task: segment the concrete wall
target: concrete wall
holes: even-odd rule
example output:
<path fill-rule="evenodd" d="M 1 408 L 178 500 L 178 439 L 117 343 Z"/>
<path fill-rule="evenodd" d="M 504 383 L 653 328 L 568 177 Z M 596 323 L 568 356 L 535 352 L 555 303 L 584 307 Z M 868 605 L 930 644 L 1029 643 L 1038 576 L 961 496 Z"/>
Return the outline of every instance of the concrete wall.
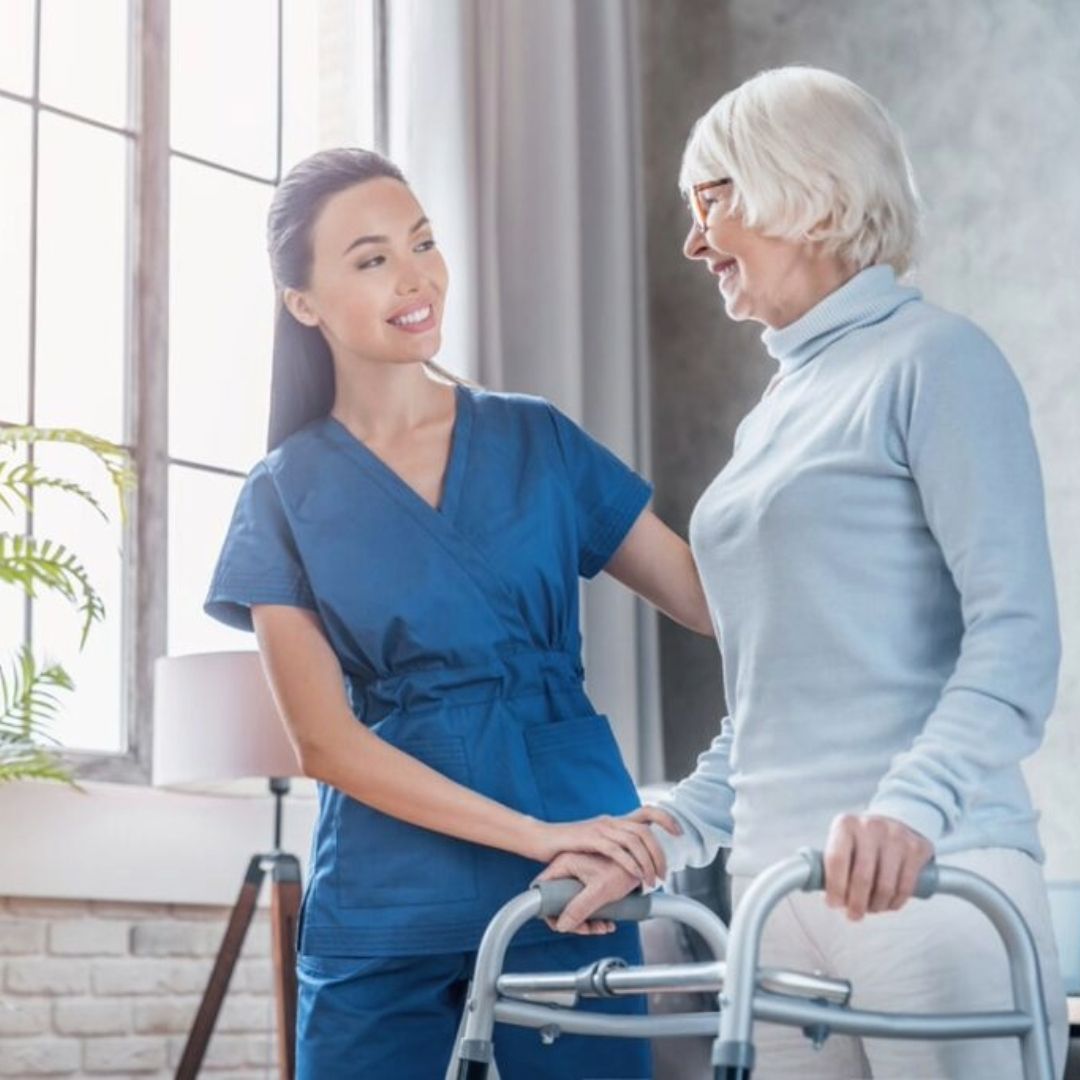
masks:
<path fill-rule="evenodd" d="M 1042 819 L 1048 878 L 1080 878 L 1080 559 L 1080 268 L 1080 4 L 1068 0 L 833 0 L 640 0 L 653 382 L 654 468 L 660 514 L 684 532 L 696 496 L 726 461 L 737 420 L 754 404 L 773 369 L 759 342 L 759 325 L 728 323 L 712 282 L 678 253 L 688 221 L 675 187 L 679 155 L 692 122 L 721 94 L 761 69 L 799 61 L 829 68 L 851 77 L 883 101 L 904 131 L 927 207 L 926 240 L 916 281 L 932 301 L 969 315 L 993 336 L 1015 367 L 1028 395 L 1043 463 L 1065 647 L 1059 697 L 1044 746 L 1025 766 Z M 713 734 L 722 713 L 719 664 L 709 644 L 665 623 L 661 643 L 667 774 L 673 779 L 685 773 Z"/>

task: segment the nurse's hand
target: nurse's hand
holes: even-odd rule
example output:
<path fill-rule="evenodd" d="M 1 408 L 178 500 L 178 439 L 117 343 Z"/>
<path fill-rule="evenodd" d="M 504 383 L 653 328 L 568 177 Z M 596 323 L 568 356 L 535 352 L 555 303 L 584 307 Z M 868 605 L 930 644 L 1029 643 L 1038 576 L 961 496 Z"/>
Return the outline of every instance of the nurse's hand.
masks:
<path fill-rule="evenodd" d="M 557 920 L 546 918 L 545 922 L 553 930 L 584 935 L 613 932 L 617 925 L 609 920 L 590 920 L 589 916 L 602 906 L 623 898 L 635 889 L 639 883 L 637 878 L 629 874 L 619 865 L 604 857 L 574 852 L 560 854 L 534 881 L 568 878 L 576 879 L 584 884 L 584 890 L 571 900 Z"/>
<path fill-rule="evenodd" d="M 537 822 L 533 858 L 542 862 L 549 862 L 563 852 L 577 852 L 603 855 L 617 863 L 626 873 L 652 887 L 666 875 L 666 860 L 647 822 L 653 821 L 672 831 L 664 812 L 652 807 L 644 807 L 634 813 L 640 816 L 635 820 L 607 815 L 581 821 L 563 824 Z"/>
<path fill-rule="evenodd" d="M 860 921 L 865 914 L 899 910 L 911 897 L 919 873 L 934 853 L 930 840 L 895 819 L 879 815 L 841 814 L 833 820 L 824 854 L 826 904 L 834 908 L 846 908 L 849 920 Z"/>

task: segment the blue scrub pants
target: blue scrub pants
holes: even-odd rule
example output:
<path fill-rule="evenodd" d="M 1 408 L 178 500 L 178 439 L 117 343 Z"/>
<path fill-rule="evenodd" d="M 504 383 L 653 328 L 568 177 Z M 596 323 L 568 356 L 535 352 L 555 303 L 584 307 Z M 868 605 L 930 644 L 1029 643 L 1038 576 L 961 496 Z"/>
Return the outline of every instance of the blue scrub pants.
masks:
<path fill-rule="evenodd" d="M 423 956 L 327 957 L 301 955 L 298 959 L 297 1080 L 349 1080 L 353 1078 L 408 1080 L 443 1080 L 457 1031 L 476 952 Z M 648 1080 L 652 1074 L 648 1040 L 562 1035 L 550 1046 L 543 1045 L 536 1030 L 495 1024 L 495 1058 L 502 1080 Z M 624 923 L 612 934 L 591 937 L 567 935 L 555 942 L 508 948 L 504 972 L 571 970 L 606 956 L 621 956 L 632 964 L 642 963 L 638 927 Z M 646 1013 L 646 997 L 638 995 L 621 999 L 585 1000 L 578 1008 L 609 1013 Z"/>

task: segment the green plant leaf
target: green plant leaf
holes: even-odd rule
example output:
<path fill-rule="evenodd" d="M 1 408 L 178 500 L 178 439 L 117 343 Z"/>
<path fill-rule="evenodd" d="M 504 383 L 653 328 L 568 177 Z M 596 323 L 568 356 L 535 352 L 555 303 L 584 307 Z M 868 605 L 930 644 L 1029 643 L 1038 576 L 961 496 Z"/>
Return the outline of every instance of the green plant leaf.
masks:
<path fill-rule="evenodd" d="M 42 744 L 61 745 L 48 729 L 61 707 L 60 691 L 71 691 L 75 686 L 61 665 L 46 661 L 40 668 L 25 644 L 14 656 L 10 670 L 0 667 L 0 782 L 24 779 L 58 780 L 82 791 L 60 759 Z M 136 484 L 136 475 L 127 449 L 77 429 L 0 425 L 0 504 L 13 515 L 17 505 L 32 510 L 34 490 L 48 488 L 64 492 L 89 503 L 107 522 L 109 517 L 90 489 L 42 469 L 35 462 L 6 460 L 21 447 L 47 442 L 81 445 L 97 457 L 106 470 L 116 491 L 122 523 L 127 521 L 126 495 Z M 0 584 L 17 585 L 29 598 L 36 598 L 38 588 L 54 589 L 76 606 L 83 617 L 80 651 L 85 645 L 91 626 L 105 617 L 105 606 L 78 557 L 63 545 L 48 539 L 0 531 Z"/>
<path fill-rule="evenodd" d="M 0 744 L 0 783 L 18 780 L 36 779 L 62 782 L 85 794 L 85 790 L 76 782 L 68 769 L 64 767 L 56 757 L 38 748 L 19 748 L 14 751 Z"/>
<path fill-rule="evenodd" d="M 0 581 L 18 585 L 31 597 L 36 597 L 36 584 L 56 590 L 77 607 L 84 617 L 79 648 L 83 648 L 93 622 L 104 619 L 105 612 L 104 602 L 91 584 L 85 569 L 73 553 L 69 553 L 64 545 L 55 545 L 52 540 L 0 532 Z"/>
<path fill-rule="evenodd" d="M 24 426 L 0 427 L 0 450 L 42 442 L 63 443 L 83 446 L 99 458 L 109 475 L 117 494 L 122 523 L 127 521 L 126 495 L 136 485 L 136 473 L 132 467 L 130 454 L 124 447 L 77 429 Z"/>
<path fill-rule="evenodd" d="M 95 496 L 87 489 L 72 481 L 46 473 L 34 463 L 26 461 L 17 463 L 0 461 L 0 500 L 10 512 L 14 512 L 12 504 L 5 495 L 5 490 L 12 493 L 27 510 L 32 508 L 31 491 L 40 488 L 51 488 L 65 491 L 82 499 L 91 505 L 104 520 L 108 522 L 108 515 Z"/>

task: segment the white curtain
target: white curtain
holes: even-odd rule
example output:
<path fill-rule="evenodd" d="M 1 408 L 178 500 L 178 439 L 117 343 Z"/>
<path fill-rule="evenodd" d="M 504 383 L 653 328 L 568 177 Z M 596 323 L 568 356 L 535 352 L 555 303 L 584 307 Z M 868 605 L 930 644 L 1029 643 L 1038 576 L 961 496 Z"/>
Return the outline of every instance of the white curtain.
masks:
<path fill-rule="evenodd" d="M 491 388 L 537 393 L 554 402 L 621 457 L 647 475 L 649 470 L 647 341 L 643 281 L 643 222 L 638 135 L 635 4 L 629 0 L 392 0 L 389 4 L 389 155 L 403 167 L 432 220 L 452 273 L 441 362 Z M 585 588 L 584 627 L 588 689 L 599 710 L 609 715 L 631 770 L 641 783 L 663 778 L 655 617 L 622 587 L 603 575 Z"/>

